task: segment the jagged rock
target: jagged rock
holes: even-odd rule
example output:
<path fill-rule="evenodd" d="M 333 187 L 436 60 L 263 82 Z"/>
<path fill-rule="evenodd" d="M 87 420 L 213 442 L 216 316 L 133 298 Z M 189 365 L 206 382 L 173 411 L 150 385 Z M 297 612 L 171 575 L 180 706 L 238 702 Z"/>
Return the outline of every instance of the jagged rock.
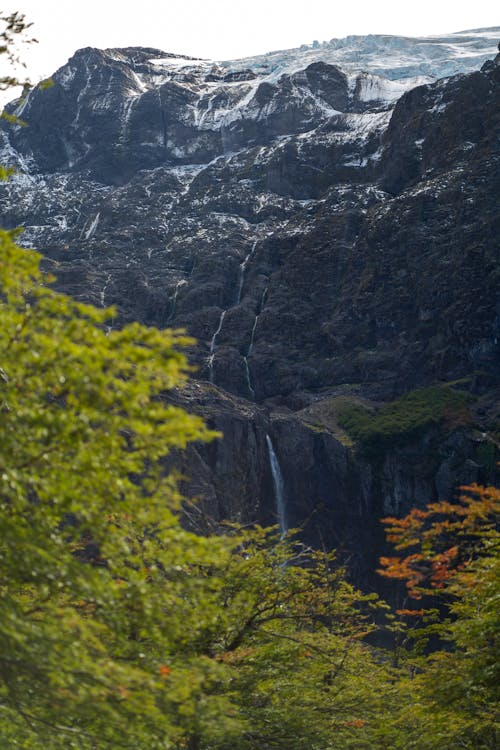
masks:
<path fill-rule="evenodd" d="M 204 500 L 191 514 L 192 524 L 228 516 L 246 522 L 275 520 L 274 487 L 266 435 L 271 439 L 283 473 L 289 524 L 304 526 L 303 535 L 312 542 L 343 545 L 359 580 L 365 580 L 383 541 L 376 519 L 386 512 L 405 512 L 410 504 L 453 492 L 455 484 L 485 475 L 466 428 L 447 438 L 430 433 L 410 447 L 388 449 L 381 464 L 355 454 L 343 436 L 306 416 L 339 391 L 380 402 L 422 385 L 468 377 L 494 388 L 499 369 L 498 242 L 500 67 L 478 52 L 476 47 L 491 45 L 491 35 L 452 35 L 456 49 L 461 43 L 468 52 L 451 60 L 449 39 L 421 42 L 390 37 L 352 38 L 232 63 L 217 64 L 149 49 L 80 50 L 54 76 L 53 88 L 33 91 L 9 108 L 28 122 L 28 128 L 4 123 L 0 127 L 0 162 L 17 167 L 18 175 L 0 190 L 2 225 L 25 227 L 24 244 L 40 248 L 61 289 L 94 305 L 117 305 L 116 326 L 135 319 L 151 325 L 184 327 L 199 341 L 190 353 L 199 379 L 178 398 L 224 432 L 224 441 L 191 449 L 183 463 L 192 478 L 189 491 Z M 475 72 L 433 80 L 467 66 Z M 372 71 L 360 70 L 356 58 L 372 61 Z M 438 456 L 423 469 L 417 456 Z M 401 66 L 401 50 L 407 62 L 414 55 L 414 65 Z M 426 44 L 433 52 L 421 58 Z"/>

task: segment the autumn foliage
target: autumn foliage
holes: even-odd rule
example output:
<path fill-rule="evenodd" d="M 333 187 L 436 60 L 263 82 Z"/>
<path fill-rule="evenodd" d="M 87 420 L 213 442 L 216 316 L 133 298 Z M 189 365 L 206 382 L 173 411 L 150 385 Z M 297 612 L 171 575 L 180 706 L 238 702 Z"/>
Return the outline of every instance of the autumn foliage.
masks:
<path fill-rule="evenodd" d="M 417 750 L 454 750 L 459 747 L 469 750 L 494 750 L 498 747 L 499 719 L 497 708 L 500 696 L 499 645 L 500 620 L 499 597 L 500 569 L 498 519 L 500 504 L 500 491 L 496 487 L 464 486 L 457 502 L 433 502 L 424 510 L 415 509 L 402 519 L 389 518 L 384 520 L 388 537 L 398 554 L 381 560 L 381 575 L 406 582 L 409 599 L 419 600 L 420 609 L 401 609 L 404 646 L 401 650 L 401 663 L 408 665 L 410 679 L 400 678 L 399 687 L 401 697 L 406 693 L 411 698 L 396 721 L 407 737 L 405 746 Z"/>
<path fill-rule="evenodd" d="M 387 528 L 387 538 L 401 554 L 380 559 L 381 567 L 379 573 L 386 577 L 404 581 L 409 594 L 414 599 L 421 599 L 424 594 L 435 594 L 456 579 L 458 572 L 466 570 L 470 563 L 484 552 L 485 542 L 493 534 L 500 509 L 500 490 L 494 487 L 481 487 L 475 485 L 464 488 L 457 502 L 438 502 L 429 504 L 424 511 L 415 507 L 406 517 L 399 519 L 391 517 L 382 520 Z"/>

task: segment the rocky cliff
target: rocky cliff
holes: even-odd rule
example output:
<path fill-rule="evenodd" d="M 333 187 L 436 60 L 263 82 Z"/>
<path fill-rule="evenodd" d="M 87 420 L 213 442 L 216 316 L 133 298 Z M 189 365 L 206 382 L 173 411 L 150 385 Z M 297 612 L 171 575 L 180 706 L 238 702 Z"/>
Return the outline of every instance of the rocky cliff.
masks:
<path fill-rule="evenodd" d="M 188 512 L 198 526 L 225 517 L 273 522 L 281 491 L 286 527 L 301 525 L 311 542 L 343 547 L 358 578 L 365 581 L 381 543 L 376 518 L 452 492 L 458 483 L 491 479 L 495 453 L 500 321 L 498 298 L 500 65 L 490 60 L 495 29 L 436 39 L 356 38 L 229 63 L 187 59 L 152 49 L 80 50 L 54 76 L 53 88 L 33 91 L 10 109 L 29 126 L 3 125 L 0 134 L 0 161 L 17 167 L 17 175 L 0 193 L 2 225 L 26 227 L 22 242 L 42 250 L 61 290 L 100 306 L 116 305 L 115 326 L 136 319 L 151 325 L 184 327 L 198 340 L 190 356 L 198 368 L 197 380 L 175 398 L 201 414 L 225 434 L 219 444 L 191 450 L 181 461 L 192 479 L 188 489 L 203 500 Z M 463 405 L 437 398 L 434 418 L 415 418 L 416 406 L 400 396 L 436 384 L 464 395 Z M 352 425 L 353 408 L 380 427 L 380 450 L 369 449 Z M 383 418 L 393 401 L 401 427 L 387 428 Z"/>

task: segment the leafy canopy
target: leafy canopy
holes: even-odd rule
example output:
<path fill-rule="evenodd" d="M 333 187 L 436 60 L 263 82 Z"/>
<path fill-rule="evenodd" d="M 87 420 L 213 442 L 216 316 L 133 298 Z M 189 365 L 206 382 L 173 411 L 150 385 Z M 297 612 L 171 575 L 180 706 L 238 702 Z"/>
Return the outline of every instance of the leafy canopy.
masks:
<path fill-rule="evenodd" d="M 358 608 L 369 603 L 347 584 L 331 556 L 295 550 L 272 530 L 233 531 L 224 537 L 201 538 L 186 531 L 178 520 L 181 501 L 174 476 L 163 471 L 162 460 L 172 450 L 216 436 L 199 419 L 167 403 L 168 390 L 183 385 L 189 369 L 181 348 L 190 340 L 178 333 L 134 325 L 104 333 L 109 311 L 100 311 L 53 292 L 39 268 L 40 256 L 15 245 L 16 233 L 0 231 L 0 624 L 0 743 L 7 747 L 65 749 L 126 748 L 138 750 L 201 748 L 327 747 L 334 732 L 337 748 L 360 747 L 360 730 L 371 747 L 376 747 L 382 691 L 372 692 L 361 675 L 368 658 L 379 683 L 387 682 L 386 670 L 372 660 L 361 639 L 371 628 Z M 27 28 L 22 15 L 3 16 L 2 53 L 13 63 L 12 43 Z M 0 81 L 2 88 L 18 83 L 8 75 Z M 316 722 L 309 721 L 308 711 L 316 712 Z"/>
<path fill-rule="evenodd" d="M 51 712 L 70 713 L 68 703 L 84 717 L 98 703 L 114 712 L 120 685 L 125 692 L 135 680 L 144 681 L 144 669 L 126 666 L 142 652 L 140 632 L 156 621 L 169 593 L 154 590 L 153 582 L 163 577 L 166 570 L 195 558 L 213 560 L 218 545 L 182 532 L 176 514 L 180 500 L 174 479 L 162 470 L 161 459 L 173 448 L 182 448 L 191 440 L 209 440 L 213 435 L 200 420 L 165 402 L 163 393 L 186 378 L 187 364 L 177 348 L 187 340 L 178 334 L 133 325 L 106 335 L 103 323 L 109 314 L 77 303 L 43 285 L 36 254 L 18 249 L 9 233 L 0 232 L 0 419 L 0 568 L 2 576 L 0 630 L 1 704 L 29 718 L 35 700 L 40 721 L 51 721 Z M 154 683 L 158 656 L 150 653 L 145 672 Z"/>
<path fill-rule="evenodd" d="M 429 504 L 425 510 L 414 509 L 403 519 L 385 518 L 389 537 L 398 554 L 381 560 L 383 576 L 404 581 L 411 599 L 418 600 L 419 608 L 402 610 L 399 614 L 417 621 L 408 633 L 419 645 L 423 638 L 440 639 L 433 653 L 419 656 L 417 651 L 409 654 L 409 662 L 417 672 L 407 687 L 414 699 L 400 720 L 412 726 L 418 740 L 407 746 L 425 750 L 438 747 L 448 750 L 461 747 L 471 750 L 493 750 L 498 747 L 500 660 L 498 636 L 500 629 L 499 603 L 500 595 L 500 539 L 498 528 L 500 505 L 500 489 L 480 486 L 465 487 L 457 503 L 441 502 Z M 406 687 L 403 679 L 401 689 Z"/>
<path fill-rule="evenodd" d="M 182 385 L 190 369 L 181 350 L 189 340 L 181 334 L 134 325 L 104 333 L 109 311 L 100 311 L 53 292 L 39 268 L 39 256 L 15 246 L 15 233 L 0 231 L 0 664 L 0 744 L 5 747 L 49 750 L 123 748 L 138 750 L 303 750 L 452 749 L 491 750 L 496 746 L 494 702 L 497 696 L 498 570 L 498 535 L 491 519 L 498 513 L 498 490 L 473 488 L 458 505 L 435 504 L 404 519 L 388 519 L 389 532 L 401 555 L 382 561 L 385 576 L 405 580 L 412 597 L 438 591 L 447 596 L 447 616 L 436 621 L 434 612 L 421 611 L 449 647 L 425 658 L 410 653 L 402 669 L 392 668 L 387 653 L 366 646 L 365 639 L 373 630 L 368 610 L 379 605 L 374 596 L 363 596 L 348 584 L 333 555 L 305 550 L 271 530 L 232 530 L 224 536 L 204 538 L 189 533 L 180 524 L 181 501 L 174 475 L 165 473 L 161 462 L 169 452 L 215 436 L 201 420 L 168 403 L 168 390 Z M 372 419 L 359 411 L 345 415 L 346 425 L 362 443 L 375 451 L 396 435 L 412 435 L 435 418 L 435 399 L 440 419 L 465 408 L 463 397 L 443 389 L 404 398 Z M 9 55 L 13 38 L 26 28 L 23 17 L 0 15 L 5 26 L 0 54 Z M 0 87 L 14 84 L 14 78 L 4 77 Z"/>
<path fill-rule="evenodd" d="M 362 640 L 373 629 L 366 610 L 375 605 L 375 597 L 364 597 L 348 584 L 331 555 L 299 549 L 273 531 L 234 529 L 219 537 L 198 537 L 182 528 L 179 518 L 181 500 L 174 477 L 162 469 L 162 458 L 171 450 L 214 437 L 201 420 L 167 403 L 168 390 L 183 383 L 189 369 L 179 348 L 189 340 L 178 333 L 146 328 L 136 324 L 105 333 L 105 322 L 110 313 L 82 305 L 50 289 L 39 269 L 39 255 L 16 247 L 12 234 L 0 231 L 0 417 L 0 741 L 28 748 L 116 748 L 257 749 L 267 745 L 288 750 L 305 746 L 329 748 L 334 735 L 336 748 L 383 747 L 381 717 L 394 690 L 388 670 L 374 658 Z M 367 666 L 373 678 L 368 684 L 364 676 Z"/>

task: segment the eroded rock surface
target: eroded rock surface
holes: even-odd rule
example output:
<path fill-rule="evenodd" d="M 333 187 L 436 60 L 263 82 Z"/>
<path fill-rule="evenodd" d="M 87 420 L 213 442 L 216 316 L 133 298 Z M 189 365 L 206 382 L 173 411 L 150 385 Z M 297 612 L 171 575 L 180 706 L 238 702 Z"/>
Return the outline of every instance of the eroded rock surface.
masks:
<path fill-rule="evenodd" d="M 198 382 L 180 398 L 224 432 L 223 442 L 190 451 L 187 468 L 192 477 L 190 490 L 204 499 L 208 515 L 269 522 L 275 520 L 273 483 L 266 434 L 271 436 L 283 472 L 290 526 L 302 524 L 311 542 L 344 545 L 365 576 L 379 545 L 378 516 L 453 490 L 456 483 L 482 477 L 472 437 L 440 437 L 441 460 L 420 473 L 412 468 L 416 456 L 436 452 L 435 434 L 409 448 L 390 450 L 376 466 L 358 455 L 336 431 L 310 421 L 308 411 L 340 392 L 382 403 L 419 386 L 471 377 L 494 389 L 499 365 L 500 310 L 498 300 L 500 65 L 481 56 L 494 36 L 493 31 L 462 34 L 460 65 L 474 71 L 445 78 L 452 64 L 446 40 L 426 40 L 432 48 L 425 59 L 407 39 L 368 37 L 223 64 L 182 58 L 152 49 L 80 50 L 54 76 L 54 86 L 11 105 L 11 110 L 28 122 L 28 127 L 3 124 L 0 131 L 0 161 L 17 167 L 17 176 L 0 190 L 1 224 L 25 227 L 22 243 L 41 249 L 62 290 L 98 306 L 117 305 L 116 325 L 135 319 L 150 325 L 185 327 L 198 341 L 190 356 L 198 368 Z M 369 71 L 355 62 L 356 56 L 372 63 Z"/>

